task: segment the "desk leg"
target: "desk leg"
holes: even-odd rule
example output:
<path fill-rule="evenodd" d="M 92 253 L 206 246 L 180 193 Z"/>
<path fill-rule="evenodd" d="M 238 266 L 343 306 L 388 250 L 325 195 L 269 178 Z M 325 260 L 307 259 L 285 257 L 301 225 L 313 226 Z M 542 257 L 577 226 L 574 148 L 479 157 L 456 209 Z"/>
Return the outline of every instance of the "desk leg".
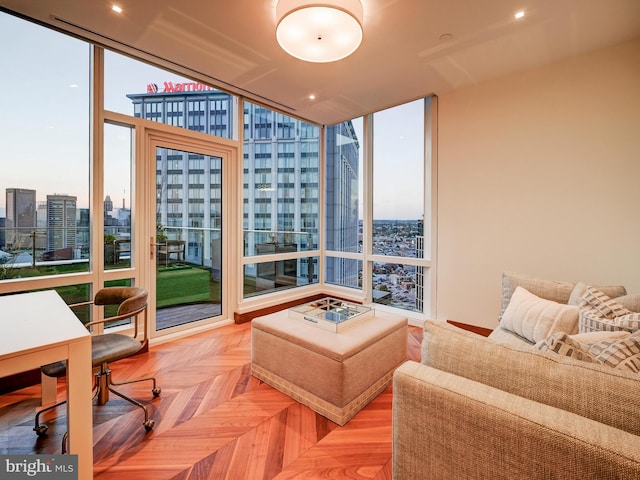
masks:
<path fill-rule="evenodd" d="M 91 385 L 91 346 L 90 335 L 85 340 L 70 344 L 67 371 L 67 396 L 68 400 L 67 411 L 69 438 L 69 452 L 78 455 L 78 478 L 83 479 L 93 479 L 93 451 Z"/>
<path fill-rule="evenodd" d="M 44 406 L 55 403 L 57 400 L 57 378 L 48 376 L 41 373 L 41 402 L 42 406 Z"/>

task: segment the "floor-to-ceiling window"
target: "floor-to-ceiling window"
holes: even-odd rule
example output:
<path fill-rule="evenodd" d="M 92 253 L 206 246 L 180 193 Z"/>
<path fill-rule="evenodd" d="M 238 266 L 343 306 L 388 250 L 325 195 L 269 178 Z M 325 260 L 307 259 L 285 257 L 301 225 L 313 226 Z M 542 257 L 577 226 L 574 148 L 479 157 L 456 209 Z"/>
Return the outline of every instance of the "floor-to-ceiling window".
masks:
<path fill-rule="evenodd" d="M 219 226 L 219 205 L 226 194 L 220 174 L 198 153 L 168 148 L 166 158 L 156 169 L 154 232 L 142 239 L 134 221 L 141 214 L 135 174 L 141 138 L 136 138 L 136 118 L 233 141 L 241 139 L 242 159 L 237 188 L 243 190 L 236 260 L 241 269 L 238 300 L 239 305 L 258 295 L 316 285 L 354 290 L 360 298 L 423 313 L 430 294 L 422 287 L 430 265 L 429 168 L 425 122 L 430 100 L 422 100 L 333 126 L 323 127 L 297 119 L 184 77 L 2 13 L 0 33 L 7 44 L 18 44 L 1 52 L 4 66 L 0 76 L 6 96 L 0 113 L 3 172 L 0 181 L 0 292 L 49 287 L 46 276 L 70 272 L 80 277 L 66 277 L 55 284 L 84 285 L 84 297 L 90 296 L 88 285 L 131 284 L 141 281 L 136 263 L 142 260 L 140 244 L 154 243 L 164 235 L 185 245 L 172 259 L 208 261 L 198 229 Z M 92 60 L 100 63 L 98 83 L 105 93 L 98 98 L 91 90 Z M 105 114 L 92 139 L 92 109 Z M 29 275 L 35 280 L 18 284 L 11 280 Z M 29 38 L 30 42 L 14 42 L 14 38 Z"/>
<path fill-rule="evenodd" d="M 86 274 L 91 270 L 90 193 L 90 170 L 92 158 L 90 144 L 90 110 L 92 87 L 90 74 L 91 48 L 89 44 L 5 14 L 0 14 L 0 41 L 4 47 L 0 51 L 0 88 L 3 93 L 0 111 L 0 251 L 0 292 L 39 289 L 53 284 L 68 303 L 85 300 L 90 296 Z"/>
<path fill-rule="evenodd" d="M 330 284 L 359 289 L 363 288 L 362 280 L 363 252 L 362 222 L 363 190 L 362 182 L 363 178 L 362 166 L 363 154 L 363 119 L 359 118 L 326 128 L 325 141 L 325 183 L 326 187 L 325 216 L 325 247 L 328 252 L 325 258 L 325 281 Z"/>
<path fill-rule="evenodd" d="M 318 261 L 317 253 L 309 253 L 318 249 L 320 222 L 319 206 L 320 158 L 320 128 L 307 123 L 246 101 L 244 107 L 243 223 L 244 235 L 244 275 L 243 284 L 244 298 L 319 282 L 317 269 Z"/>
<path fill-rule="evenodd" d="M 132 266 L 134 258 L 131 246 L 134 241 L 135 232 L 132 228 L 132 180 L 134 137 L 134 130 L 127 126 L 117 125 L 106 123 L 104 127 L 104 161 L 108 167 L 104 169 L 103 178 L 103 190 L 105 194 L 103 206 L 104 242 L 104 264 L 106 269 L 128 268 Z"/>
<path fill-rule="evenodd" d="M 237 98 L 202 84 L 8 15 L 0 12 L 0 30 L 5 46 L 22 38 L 19 48 L 1 50 L 0 56 L 3 66 L 0 83 L 5 93 L 12 89 L 16 96 L 7 96 L 0 112 L 2 161 L 0 218 L 0 293 L 55 287 L 69 304 L 89 300 L 101 286 L 145 284 L 148 269 L 149 247 L 158 246 L 158 277 L 169 287 L 158 305 L 195 304 L 192 293 L 176 300 L 177 289 L 170 288 L 177 269 L 185 278 L 189 267 L 200 282 L 196 288 L 207 292 L 206 304 L 218 307 L 207 311 L 220 315 L 221 213 L 222 181 L 221 166 L 202 154 L 172 150 L 158 184 L 170 197 L 159 195 L 157 215 L 148 215 L 144 209 L 152 202 L 141 197 L 145 179 L 153 169 L 142 170 L 144 137 L 135 137 L 143 124 L 137 118 L 232 139 L 235 126 Z M 146 219 L 153 223 L 151 232 L 166 235 L 162 243 L 141 234 Z M 92 110 L 104 113 L 104 122 L 93 126 Z M 185 322 L 174 314 L 164 327 Z M 89 318 L 89 308 L 79 312 L 83 320 Z M 198 308 L 198 318 L 203 318 L 203 308 Z M 103 75 L 91 76 L 92 71 Z"/>
<path fill-rule="evenodd" d="M 133 222 L 130 233 L 135 234 L 135 225 L 142 229 L 152 223 L 151 239 L 141 238 L 144 252 L 149 245 L 153 262 L 144 265 L 154 273 L 149 280 L 154 307 L 152 320 L 154 331 L 165 335 L 167 330 L 220 317 L 223 312 L 222 292 L 223 222 L 223 160 L 219 156 L 206 154 L 198 149 L 211 149 L 220 138 L 231 139 L 236 131 L 236 113 L 237 97 L 203 84 L 119 54 L 105 50 L 104 65 L 105 116 L 116 120 L 118 113 L 144 121 L 127 120 L 138 126 L 139 132 L 152 130 L 172 143 L 173 148 L 165 147 L 161 139 L 154 148 L 147 143 L 148 135 L 141 133 L 142 147 L 134 150 L 143 156 L 136 161 L 144 166 L 145 177 L 154 171 L 155 183 L 148 190 L 145 203 L 153 205 L 142 213 L 147 222 Z M 175 128 L 154 125 L 160 124 Z"/>
<path fill-rule="evenodd" d="M 417 296 L 424 291 L 418 288 L 421 281 L 418 277 L 422 274 L 421 263 L 414 260 L 424 258 L 424 249 L 425 181 L 425 100 L 421 99 L 373 114 L 373 127 L 372 172 L 373 176 L 371 236 L 372 269 L 371 274 L 373 298 L 374 302 L 393 306 L 408 310 L 423 311 L 423 299 Z"/>
<path fill-rule="evenodd" d="M 365 300 L 421 314 L 429 311 L 429 293 L 428 282 L 431 264 L 429 210 L 432 200 L 432 191 L 429 183 L 431 168 L 431 134 L 428 120 L 431 114 L 431 97 L 402 105 L 345 123 L 326 128 L 325 169 L 326 192 L 325 213 L 325 283 L 357 290 Z"/>

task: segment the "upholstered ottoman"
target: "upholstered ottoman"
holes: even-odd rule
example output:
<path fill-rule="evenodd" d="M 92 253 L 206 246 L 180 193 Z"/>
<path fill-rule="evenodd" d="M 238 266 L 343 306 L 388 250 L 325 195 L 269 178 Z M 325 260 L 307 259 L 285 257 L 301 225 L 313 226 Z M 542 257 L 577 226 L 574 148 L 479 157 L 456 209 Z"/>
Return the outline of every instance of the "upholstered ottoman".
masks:
<path fill-rule="evenodd" d="M 252 323 L 252 372 L 254 376 L 338 424 L 342 426 L 390 384 L 395 369 L 407 359 L 407 317 L 376 311 L 374 317 L 361 321 L 340 333 L 334 333 L 320 328 L 302 320 L 290 318 L 286 310 L 254 319 Z"/>

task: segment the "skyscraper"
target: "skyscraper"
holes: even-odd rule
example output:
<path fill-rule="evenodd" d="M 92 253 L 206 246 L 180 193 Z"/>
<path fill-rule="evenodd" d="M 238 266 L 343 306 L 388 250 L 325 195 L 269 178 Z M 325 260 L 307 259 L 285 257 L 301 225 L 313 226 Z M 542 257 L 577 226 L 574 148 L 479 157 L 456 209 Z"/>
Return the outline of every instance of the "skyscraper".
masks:
<path fill-rule="evenodd" d="M 19 248 L 22 242 L 28 239 L 37 226 L 36 219 L 36 191 L 30 189 L 6 188 L 6 225 L 5 248 Z"/>
<path fill-rule="evenodd" d="M 298 249 L 318 248 L 320 181 L 320 129 L 316 126 L 246 101 L 243 106 L 244 130 L 244 196 L 243 225 L 246 232 L 245 251 L 250 255 L 273 240 L 281 249 L 292 244 L 287 240 L 292 237 Z M 213 228 L 220 225 L 221 177 L 221 163 L 201 155 L 164 149 L 158 150 L 157 155 L 158 198 L 157 223 L 169 227 L 198 227 Z M 227 138 L 232 137 L 235 124 L 234 97 L 201 84 L 194 83 L 176 84 L 164 81 L 164 88 L 154 84 L 148 85 L 147 93 L 127 95 L 134 105 L 134 116 Z M 332 224 L 326 229 L 339 244 L 335 247 L 347 251 L 358 251 L 358 219 L 357 190 L 359 145 L 351 121 L 325 129 L 328 144 L 326 169 L 330 174 L 326 210 L 331 212 L 327 217 Z M 300 258 L 297 267 L 298 276 L 310 280 L 317 275 L 309 258 Z M 357 276 L 357 272 L 342 265 L 338 276 Z M 196 241 L 187 245 L 187 257 L 194 257 Z"/>
<path fill-rule="evenodd" d="M 6 217 L 0 217 L 0 251 L 3 247 L 4 249 L 6 235 L 5 233 Z"/>
<path fill-rule="evenodd" d="M 360 246 L 360 236 L 358 219 L 359 144 L 355 131 L 351 122 L 345 122 L 327 129 L 326 142 L 326 245 L 327 249 L 358 254 Z M 359 275 L 360 269 L 357 262 L 347 259 L 329 257 L 326 263 L 327 267 L 326 276 L 328 282 L 355 287 L 359 286 Z"/>
<path fill-rule="evenodd" d="M 73 196 L 55 194 L 53 195 L 47 195 L 47 250 L 50 251 L 60 250 L 65 248 L 72 249 L 76 247 L 77 224 L 76 213 L 76 205 L 77 197 Z"/>
<path fill-rule="evenodd" d="M 104 202 L 104 212 L 105 218 L 112 210 L 113 212 L 113 203 L 109 195 L 106 195 Z"/>

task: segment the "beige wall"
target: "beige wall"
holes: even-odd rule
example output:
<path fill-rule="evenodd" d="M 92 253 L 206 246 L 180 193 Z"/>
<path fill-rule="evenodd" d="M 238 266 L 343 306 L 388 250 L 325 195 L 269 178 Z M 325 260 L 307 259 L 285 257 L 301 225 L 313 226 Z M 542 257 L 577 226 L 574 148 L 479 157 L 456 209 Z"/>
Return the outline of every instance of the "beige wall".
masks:
<path fill-rule="evenodd" d="M 631 293 L 640 292 L 640 44 L 639 40 L 439 96 L 437 317 L 490 327 L 496 326 L 500 300 L 501 271 L 508 270 L 551 279 L 607 284 L 624 284 Z"/>

